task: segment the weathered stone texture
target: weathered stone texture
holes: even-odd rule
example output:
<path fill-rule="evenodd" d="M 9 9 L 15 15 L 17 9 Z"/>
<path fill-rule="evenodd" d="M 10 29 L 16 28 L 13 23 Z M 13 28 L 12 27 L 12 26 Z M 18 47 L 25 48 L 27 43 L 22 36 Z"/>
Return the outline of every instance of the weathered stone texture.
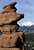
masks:
<path fill-rule="evenodd" d="M 8 48 L 8 47 L 11 47 L 11 48 L 16 46 L 16 42 L 18 38 L 18 36 L 21 40 L 23 40 L 23 38 L 21 38 L 23 34 L 22 32 L 15 32 L 16 33 L 11 34 L 7 32 L 5 34 L 2 35 L 2 37 L 0 38 L 0 47 L 6 48 L 7 47 Z M 23 41 L 22 42 L 23 42 Z"/>
<path fill-rule="evenodd" d="M 21 50 L 18 48 L 0 48 L 0 50 Z"/>
<path fill-rule="evenodd" d="M 10 13 L 5 13 L 1 15 L 0 13 L 0 25 L 11 23 L 13 21 L 17 21 L 21 19 L 22 17 L 23 19 L 23 15 L 18 13 L 12 12 L 14 13 L 8 12 Z"/>
<path fill-rule="evenodd" d="M 18 21 L 23 18 L 24 18 L 24 14 L 16 13 L 16 9 L 17 10 L 15 6 L 16 2 L 14 2 L 12 3 L 7 5 L 2 8 L 4 9 L 2 13 L 0 13 L 0 33 L 3 33 L 1 34 L 0 35 L 0 50 L 25 50 L 24 49 L 24 44 L 23 37 L 24 39 L 23 34 L 25 33 L 17 31 L 18 27 L 19 29 L 19 24 L 18 26 L 17 21 Z M 23 49 L 22 49 L 22 48 L 23 48 Z"/>
<path fill-rule="evenodd" d="M 0 30 L 3 32 L 7 32 L 12 31 L 10 32 L 15 31 L 18 29 L 18 25 L 3 25 L 5 26 L 0 26 Z"/>
<path fill-rule="evenodd" d="M 3 7 L 4 10 L 7 6 L 11 6 L 14 7 L 17 3 L 18 2 L 13 2 Z"/>

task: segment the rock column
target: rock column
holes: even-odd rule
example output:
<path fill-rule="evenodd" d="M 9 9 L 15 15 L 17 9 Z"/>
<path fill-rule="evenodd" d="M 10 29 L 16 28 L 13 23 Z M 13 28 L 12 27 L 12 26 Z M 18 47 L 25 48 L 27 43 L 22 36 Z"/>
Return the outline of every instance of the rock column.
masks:
<path fill-rule="evenodd" d="M 17 31 L 19 27 L 20 26 L 16 23 L 21 19 L 24 18 L 24 14 L 16 13 L 16 9 L 17 10 L 15 6 L 16 2 L 13 2 L 3 7 L 3 9 L 4 9 L 2 13 L 0 13 L 0 50 L 24 50 L 24 44 L 23 37 L 24 33 L 22 32 Z"/>

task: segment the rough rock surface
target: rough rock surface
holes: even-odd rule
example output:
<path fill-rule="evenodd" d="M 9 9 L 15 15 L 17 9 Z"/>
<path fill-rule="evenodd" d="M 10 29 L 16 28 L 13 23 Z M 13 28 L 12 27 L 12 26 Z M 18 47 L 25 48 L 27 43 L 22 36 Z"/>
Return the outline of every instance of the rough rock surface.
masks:
<path fill-rule="evenodd" d="M 0 50 L 21 50 L 18 48 L 0 48 Z"/>
<path fill-rule="evenodd" d="M 3 12 L 0 13 L 0 50 L 24 50 L 24 39 L 23 41 L 24 37 L 23 35 L 25 34 L 22 32 L 17 31 L 18 27 L 19 29 L 19 24 L 18 26 L 17 21 L 18 21 L 23 18 L 24 18 L 24 14 L 16 13 L 16 9 L 17 10 L 15 6 L 16 2 L 14 2 L 12 3 L 7 5 L 2 8 L 4 9 Z"/>
<path fill-rule="evenodd" d="M 7 32 L 1 36 L 3 37 L 1 38 L 0 39 L 0 47 L 6 48 L 7 47 L 15 47 L 16 44 L 15 44 L 18 37 L 22 39 L 21 36 L 22 38 L 23 33 L 21 32 L 16 33 L 18 32 L 13 33 L 15 34 L 9 34 L 11 33 Z"/>
<path fill-rule="evenodd" d="M 8 12 L 10 13 L 6 13 L 2 14 L 4 13 L 0 14 L 0 25 L 11 23 L 11 22 L 16 20 L 17 21 L 23 17 L 23 16 L 24 15 L 13 12 Z M 6 16 L 6 14 L 7 14 L 7 15 Z"/>
<path fill-rule="evenodd" d="M 3 25 L 5 26 L 0 26 L 0 30 L 3 32 L 7 32 L 12 31 L 10 32 L 15 31 L 18 29 L 18 25 Z"/>

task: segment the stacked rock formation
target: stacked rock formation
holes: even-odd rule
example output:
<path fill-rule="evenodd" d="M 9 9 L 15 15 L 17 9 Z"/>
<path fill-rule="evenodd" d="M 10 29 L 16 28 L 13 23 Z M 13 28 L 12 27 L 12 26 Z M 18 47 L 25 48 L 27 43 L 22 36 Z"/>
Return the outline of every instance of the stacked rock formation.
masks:
<path fill-rule="evenodd" d="M 0 13 L 0 34 L 1 32 L 0 37 L 0 50 L 24 50 L 24 40 L 23 42 L 24 37 L 24 33 L 22 32 L 17 31 L 18 27 L 19 29 L 19 24 L 18 26 L 17 21 L 18 21 L 23 18 L 24 18 L 24 14 L 22 14 L 16 13 L 16 9 L 17 10 L 15 6 L 16 2 L 12 2 L 12 3 L 5 6 L 2 8 L 4 9 L 2 13 Z"/>

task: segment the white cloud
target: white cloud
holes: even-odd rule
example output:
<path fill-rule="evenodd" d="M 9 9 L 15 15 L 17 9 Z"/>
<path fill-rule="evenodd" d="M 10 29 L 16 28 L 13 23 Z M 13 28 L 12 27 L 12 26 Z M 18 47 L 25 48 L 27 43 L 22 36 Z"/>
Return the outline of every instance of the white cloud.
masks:
<path fill-rule="evenodd" d="M 34 25 L 34 23 L 30 22 L 18 23 L 20 22 L 16 23 L 20 26 L 29 26 Z"/>
<path fill-rule="evenodd" d="M 21 25 L 24 26 L 29 26 L 34 25 L 34 23 L 30 22 L 25 22 Z"/>

